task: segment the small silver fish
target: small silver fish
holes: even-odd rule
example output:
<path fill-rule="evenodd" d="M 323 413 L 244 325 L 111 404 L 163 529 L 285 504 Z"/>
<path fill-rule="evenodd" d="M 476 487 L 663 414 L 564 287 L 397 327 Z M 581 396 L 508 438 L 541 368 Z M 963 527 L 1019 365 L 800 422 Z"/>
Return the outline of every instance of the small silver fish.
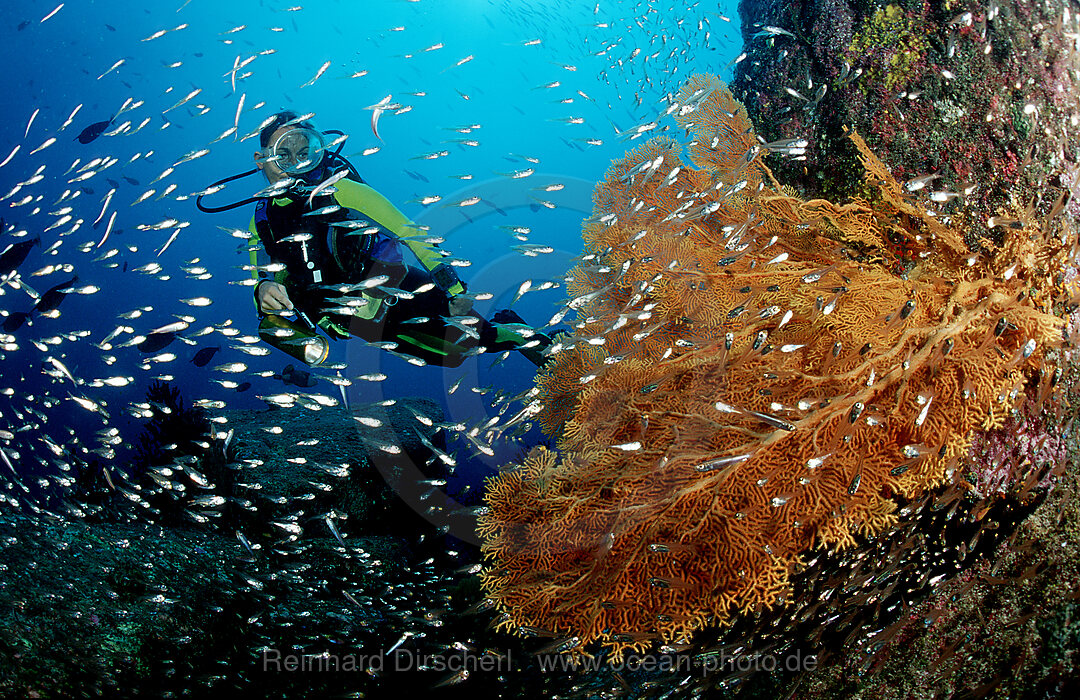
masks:
<path fill-rule="evenodd" d="M 344 169 L 334 174 L 316 186 L 309 195 L 307 203 L 310 207 L 316 196 L 326 191 L 339 181 L 349 175 L 348 169 Z"/>
<path fill-rule="evenodd" d="M 301 215 L 305 217 L 330 214 L 341 210 L 341 205 L 333 204 Z"/>
<path fill-rule="evenodd" d="M 325 73 L 327 69 L 331 66 L 332 62 L 328 60 L 321 66 L 313 77 L 307 82 L 300 86 L 300 88 L 304 88 L 309 86 L 313 84 Z M 235 91 L 235 85 L 234 88 Z"/>

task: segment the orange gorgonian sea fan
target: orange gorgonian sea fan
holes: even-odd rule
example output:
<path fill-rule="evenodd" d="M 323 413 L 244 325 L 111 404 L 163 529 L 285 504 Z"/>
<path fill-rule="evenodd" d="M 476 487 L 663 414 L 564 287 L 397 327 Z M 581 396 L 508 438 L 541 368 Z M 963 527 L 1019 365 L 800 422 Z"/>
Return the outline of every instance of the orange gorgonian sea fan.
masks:
<path fill-rule="evenodd" d="M 577 310 L 577 323 L 537 380 L 538 395 L 530 410 L 557 441 L 557 452 L 540 448 L 490 481 L 480 527 L 487 564 L 481 579 L 506 628 L 561 637 L 555 648 L 580 652 L 597 641 L 616 653 L 687 641 L 695 630 L 783 600 L 806 552 L 817 546 L 844 547 L 895 524 L 898 499 L 910 498 L 955 476 L 974 432 L 1000 427 L 1033 382 L 1042 401 L 1054 393 L 1066 322 L 1054 313 L 1066 298 L 1063 280 L 1074 242 L 1030 221 L 1011 220 L 1000 245 L 973 255 L 964 244 L 962 226 L 923 208 L 853 133 L 866 174 L 868 198 L 841 205 L 825 200 L 804 201 L 779 185 L 763 162 L 764 153 L 793 144 L 760 144 L 743 108 L 715 76 L 694 76 L 671 109 L 679 125 L 693 135 L 687 163 L 672 139 L 653 139 L 614 164 L 595 191 L 593 216 L 585 222 L 583 263 L 569 273 L 569 307 Z M 917 267 L 900 277 L 891 251 L 899 244 L 916 251 Z"/>

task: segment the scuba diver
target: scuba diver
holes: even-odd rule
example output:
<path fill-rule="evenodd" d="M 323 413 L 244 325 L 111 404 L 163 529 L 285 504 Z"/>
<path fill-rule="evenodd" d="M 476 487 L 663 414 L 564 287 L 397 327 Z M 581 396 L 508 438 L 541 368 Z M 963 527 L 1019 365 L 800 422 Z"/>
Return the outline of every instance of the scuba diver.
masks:
<path fill-rule="evenodd" d="M 330 345 L 318 331 L 335 340 L 356 336 L 422 363 L 455 368 L 472 354 L 517 350 L 539 367 L 551 338 L 534 330 L 511 310 L 498 311 L 489 321 L 474 311 L 464 283 L 428 234 L 365 182 L 340 152 L 346 137 L 338 131 L 339 138 L 327 143 L 323 133 L 292 111 L 275 114 L 259 132 L 261 150 L 254 154 L 257 169 L 216 182 L 196 201 L 201 210 L 214 213 L 255 202 L 250 250 L 255 302 L 260 318 L 259 334 L 265 341 L 311 366 L 326 361 Z M 230 181 L 262 171 L 270 185 L 252 198 L 221 207 L 204 207 L 200 199 Z"/>

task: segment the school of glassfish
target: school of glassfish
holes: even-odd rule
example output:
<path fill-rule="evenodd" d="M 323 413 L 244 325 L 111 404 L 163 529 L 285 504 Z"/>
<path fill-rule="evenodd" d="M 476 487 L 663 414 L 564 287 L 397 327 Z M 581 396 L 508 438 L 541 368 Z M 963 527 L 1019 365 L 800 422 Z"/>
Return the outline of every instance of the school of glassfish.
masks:
<path fill-rule="evenodd" d="M 843 245 L 886 248 L 859 228 L 872 213 L 798 200 L 773 182 L 762 163 L 766 153 L 799 159 L 808 145 L 804 139 L 759 140 L 722 87 L 692 76 L 733 20 L 696 2 L 661 8 L 641 2 L 613 17 L 602 3 L 591 4 L 589 23 L 553 16 L 552 6 L 491 4 L 533 35 L 514 44 L 522 52 L 542 53 L 560 44 L 578 46 L 582 60 L 570 64 L 555 50 L 525 90 L 549 96 L 568 151 L 625 145 L 669 132 L 693 134 L 688 164 L 666 136 L 638 149 L 603 182 L 585 232 L 590 245 L 566 278 L 521 280 L 512 298 L 566 287 L 572 295 L 544 327 L 573 326 L 548 350 L 552 361 L 536 386 L 517 392 L 471 386 L 496 412 L 467 424 L 407 410 L 451 446 L 420 434 L 434 461 L 452 474 L 465 453 L 488 456 L 538 423 L 559 439 L 562 459 L 543 449 L 501 473 L 481 514 L 489 562 L 481 571 L 488 597 L 478 608 L 498 611 L 497 625 L 530 636 L 554 637 L 548 653 L 577 653 L 596 641 L 618 652 L 687 647 L 693 631 L 780 598 L 809 538 L 844 544 L 896 521 L 884 489 L 914 494 L 952 474 L 962 447 L 945 408 L 967 405 L 964 425 L 1000 420 L 987 406 L 1010 406 L 1032 379 L 1039 402 L 1051 400 L 1059 377 L 1048 357 L 1061 346 L 1061 323 L 1043 300 L 1064 298 L 1060 283 L 1030 263 L 1036 259 L 1065 275 L 1064 242 L 1041 237 L 1047 248 L 1011 247 L 1022 259 L 1010 267 L 969 254 L 933 213 L 909 200 L 934 185 L 935 174 L 895 183 L 865 149 L 862 156 L 892 209 L 922 226 L 910 239 L 932 267 L 937 256 L 993 278 L 983 286 L 970 275 L 924 287 L 893 278 L 868 317 L 860 288 L 884 283 L 860 268 L 889 260 L 840 251 Z M 250 85 L 281 47 L 256 48 L 255 31 L 286 37 L 287 26 L 256 27 L 254 22 L 215 30 L 214 41 L 243 50 L 214 74 L 226 86 L 167 87 L 161 96 L 125 99 L 110 117 L 89 123 L 87 102 L 75 105 L 58 128 L 48 129 L 36 107 L 0 167 L 12 184 L 0 199 L 1 362 L 5 362 L 0 453 L 6 468 L 0 498 L 15 510 L 79 519 L 87 505 L 54 498 L 75 486 L 75 475 L 92 466 L 137 514 L 148 502 L 116 459 L 125 453 L 118 418 L 149 419 L 161 413 L 162 402 L 112 398 L 127 387 L 176 380 L 171 368 L 187 361 L 223 390 L 253 393 L 270 408 L 314 412 L 346 405 L 353 382 L 384 383 L 388 375 L 335 362 L 312 375 L 291 365 L 277 372 L 252 366 L 271 352 L 240 318 L 206 321 L 216 299 L 197 285 L 232 274 L 230 285 L 249 287 L 249 266 L 218 270 L 207 256 L 182 254 L 204 222 L 184 219 L 192 201 L 236 186 L 194 186 L 184 167 L 256 139 L 271 110 Z M 419 169 L 479 148 L 491 123 L 444 125 L 455 137 L 417 147 L 404 173 L 424 189 L 411 203 L 471 211 L 498 203 L 440 188 Z M 270 550 L 304 552 L 303 531 L 319 527 L 369 571 L 381 563 L 352 542 L 345 522 L 332 512 L 300 520 L 300 500 L 281 505 L 272 538 L 236 530 L 235 538 L 253 561 Z M 190 492 L 182 507 L 188 521 L 209 527 L 224 507 L 255 510 L 260 484 L 251 482 L 249 498 L 223 497 L 190 456 L 169 445 L 176 459 L 150 476 L 164 489 Z M 478 640 L 439 639 L 443 612 L 420 610 L 424 597 L 393 582 L 386 608 L 345 589 L 343 603 L 351 612 L 378 608 L 398 624 L 391 650 L 429 638 L 444 649 Z M 374 156 L 387 146 L 389 120 L 423 108 L 429 90 L 411 84 L 358 106 L 374 144 L 350 155 Z M 133 297 L 120 309 L 98 284 L 97 270 L 124 271 L 136 282 L 167 284 L 185 311 L 165 314 Z M 540 211 L 556 208 L 560 181 L 532 188 L 544 160 L 525 146 L 489 173 L 516 182 Z M 217 119 L 212 139 L 126 153 L 122 140 L 151 129 L 181 128 L 201 119 Z M 298 99 L 332 80 L 358 83 L 371 74 L 356 58 L 324 60 L 319 56 L 294 86 Z M 197 447 L 248 468 L 258 466 L 237 456 L 225 398 L 192 401 L 213 414 L 211 433 Z M 114 319 L 104 333 L 69 326 L 60 309 L 71 296 L 94 297 Z M 386 416 L 369 411 L 350 416 L 370 447 L 390 457 L 405 456 L 402 442 L 385 436 Z M 524 222 L 503 224 L 510 250 L 529 260 L 558 250 Z M 397 299 L 417 293 L 374 278 L 333 288 L 336 313 L 356 311 L 360 292 L 376 288 Z M 562 487 L 552 502 L 570 509 L 549 522 L 543 543 L 520 532 L 527 508 Z M 760 546 L 741 549 L 722 537 L 708 544 L 665 508 L 693 511 L 708 532 L 735 533 Z M 204 30 L 169 14 L 161 27 L 135 40 L 150 46 Z M 956 386 L 939 387 L 925 377 L 974 359 L 994 364 L 992 382 L 973 368 L 956 374 Z M 753 475 L 742 504 L 702 497 L 741 472 Z M 439 80 L 450 80 L 484 57 L 471 46 L 447 58 Z M 787 473 L 778 454 L 790 433 L 814 438 L 798 450 L 798 475 Z M 415 48 L 399 61 L 460 50 L 451 42 L 416 36 Z M 881 426 L 899 451 L 872 450 L 848 466 L 847 459 Z M 726 373 L 743 376 L 758 394 L 706 392 Z M 991 219 L 988 226 L 1029 233 L 1038 228 L 1019 212 Z M 752 527 L 781 521 L 795 534 L 771 546 Z M 845 389 L 800 375 L 798 364 L 851 378 Z M 90 79 L 120 80 L 138 61 L 125 55 Z M 920 386 L 890 410 L 880 397 L 900 381 Z M 924 334 L 938 303 L 952 303 L 957 317 Z M 847 514 L 817 512 L 821 493 L 836 491 Z M 96 424 L 90 435 L 52 417 L 66 410 Z M 331 482 L 349 477 L 350 465 L 311 463 Z M 248 230 L 213 224 L 246 255 Z M 36 162 L 79 143 L 66 169 Z M 602 467 L 647 463 L 650 469 L 608 479 Z M 35 23 L 44 29 L 75 6 L 62 3 Z M 416 568 L 418 580 L 446 583 L 428 562 Z M 340 172 L 315 186 L 308 201 L 333 190 Z M 463 103 L 479 93 L 464 79 L 453 88 Z M 1040 288 L 1025 301 L 1003 298 L 1026 285 Z M 32 392 L 20 390 L 15 375 L 37 374 Z M 832 323 L 846 328 L 807 338 L 807 329 Z M 280 436 L 290 429 L 284 416 L 262 430 Z M 446 324 L 475 335 L 467 318 L 450 316 Z M 177 70 L 193 58 L 180 54 L 161 65 Z M 963 194 L 934 191 L 929 201 L 941 204 Z M 710 270 L 698 274 L 683 263 L 701 258 Z M 243 193 L 272 198 L 281 184 Z M 454 686 L 470 679 L 466 670 L 442 679 Z M 489 175 L 475 170 L 451 176 L 465 182 Z M 705 410 L 679 397 L 699 390 Z M 784 35 L 781 27 L 763 26 L 756 37 Z M 260 591 L 268 582 L 251 576 L 243 588 Z M 293 5 L 279 17 L 303 17 L 306 8 Z M 140 166 L 157 174 L 144 180 L 128 175 Z M 821 98 L 786 88 L 802 104 Z M 710 438 L 679 421 L 709 425 Z M 393 342 L 371 342 L 384 353 L 397 353 Z M 721 549 L 733 563 L 714 571 Z M 142 215 L 153 205 L 169 206 L 166 214 Z M 424 231 L 431 243 L 445 242 L 439 231 Z M 408 36 L 408 22 L 384 31 Z M 445 479 L 428 478 L 426 488 L 445 487 Z M 576 80 L 588 70 L 597 87 Z M 318 438 L 297 434 L 297 448 Z M 827 221 L 845 233 L 829 238 Z M 333 389 L 312 392 L 316 379 Z"/>

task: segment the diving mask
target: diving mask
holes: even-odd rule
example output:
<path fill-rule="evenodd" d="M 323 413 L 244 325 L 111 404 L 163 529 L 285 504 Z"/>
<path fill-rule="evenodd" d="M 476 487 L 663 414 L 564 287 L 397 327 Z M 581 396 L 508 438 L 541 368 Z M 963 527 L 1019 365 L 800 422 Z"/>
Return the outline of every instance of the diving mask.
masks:
<path fill-rule="evenodd" d="M 275 164 L 278 169 L 291 176 L 303 175 L 313 170 L 321 164 L 326 150 L 325 142 L 321 133 L 313 129 L 305 127 L 297 127 L 287 131 L 277 138 L 263 154 L 266 160 Z"/>

